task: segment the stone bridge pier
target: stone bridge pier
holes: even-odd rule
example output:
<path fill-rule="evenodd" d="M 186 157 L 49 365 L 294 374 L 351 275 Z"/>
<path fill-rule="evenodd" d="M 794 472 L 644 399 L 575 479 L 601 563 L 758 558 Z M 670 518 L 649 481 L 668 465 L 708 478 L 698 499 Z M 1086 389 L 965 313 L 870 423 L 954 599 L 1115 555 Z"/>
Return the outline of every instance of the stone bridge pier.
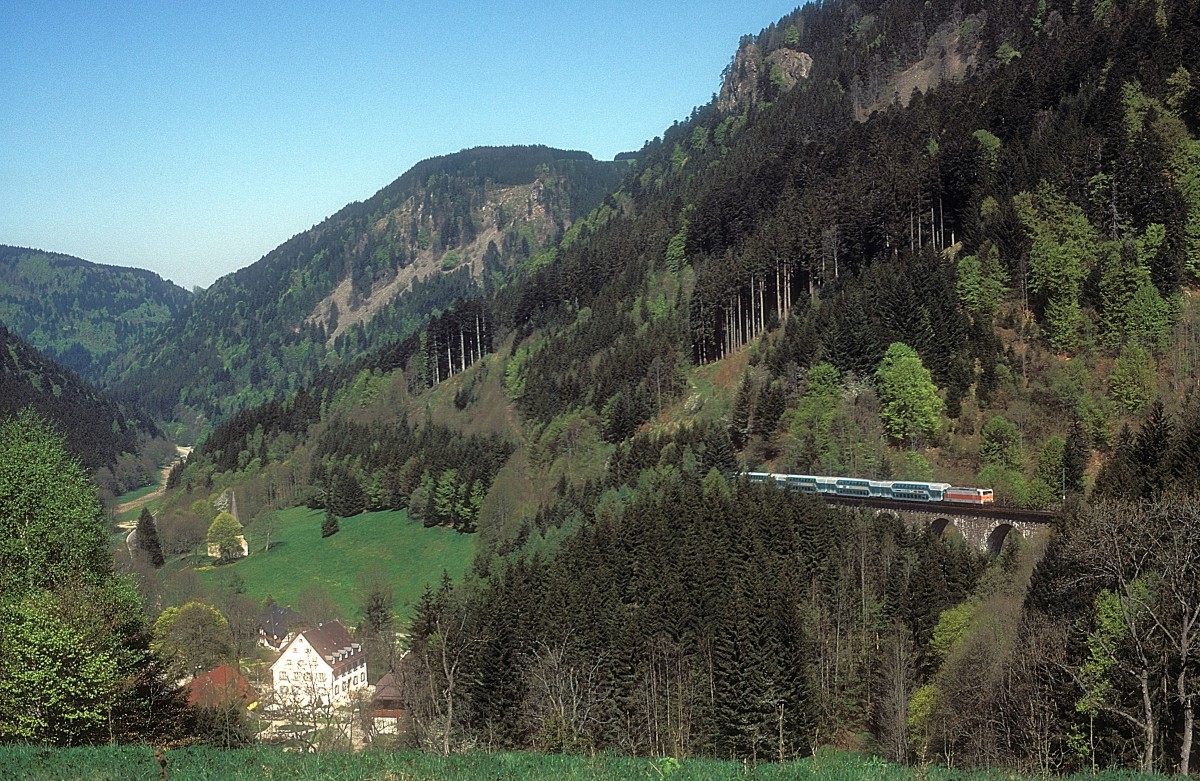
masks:
<path fill-rule="evenodd" d="M 943 535 L 948 527 L 955 526 L 967 542 L 982 551 L 994 556 L 999 554 L 1009 533 L 1016 531 L 1024 538 L 1028 538 L 1036 529 L 1043 528 L 1046 524 L 1017 519 L 992 517 L 971 513 L 969 509 L 962 511 L 957 508 L 938 508 L 934 510 L 924 509 L 903 510 L 881 509 L 877 514 L 889 514 L 899 517 L 911 526 L 928 525 L 936 535 Z M 957 512 L 946 512 L 953 509 Z"/>

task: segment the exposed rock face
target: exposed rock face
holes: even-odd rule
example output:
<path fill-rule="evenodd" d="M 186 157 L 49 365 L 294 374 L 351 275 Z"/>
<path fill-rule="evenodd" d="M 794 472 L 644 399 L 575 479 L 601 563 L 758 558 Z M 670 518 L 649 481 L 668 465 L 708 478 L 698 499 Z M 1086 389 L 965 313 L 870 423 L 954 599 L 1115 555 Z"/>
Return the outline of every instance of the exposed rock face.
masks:
<path fill-rule="evenodd" d="M 865 57 L 874 57 L 863 74 L 855 75 L 851 82 L 842 86 L 851 92 L 856 119 L 863 121 L 874 111 L 893 105 L 907 105 L 914 91 L 924 93 L 945 81 L 962 81 L 979 64 L 977 31 L 986 23 L 986 15 L 981 13 L 964 18 L 956 17 L 940 25 L 925 42 L 923 49 L 916 58 L 898 64 L 887 57 L 880 60 L 877 51 L 872 55 L 872 44 L 862 42 Z M 722 113 L 737 114 L 765 100 L 773 100 L 811 76 L 814 60 L 810 54 L 782 45 L 767 53 L 748 36 L 742 42 L 724 74 L 716 105 Z M 871 35 L 875 35 L 875 28 L 863 27 Z"/>
<path fill-rule="evenodd" d="M 808 78 L 813 64 L 813 59 L 808 53 L 786 48 L 782 48 L 774 51 L 767 56 L 766 60 L 769 67 L 768 74 L 778 74 L 785 91 L 789 90 L 802 79 Z"/>
<path fill-rule="evenodd" d="M 809 54 L 788 48 L 779 48 L 764 56 L 759 46 L 752 41 L 746 40 L 739 48 L 732 63 L 726 70 L 717 101 L 718 109 L 726 113 L 736 113 L 761 101 L 775 89 L 786 92 L 802 79 L 808 78 L 814 61 Z"/>
<path fill-rule="evenodd" d="M 720 111 L 724 113 L 733 113 L 738 109 L 751 105 L 755 100 L 758 87 L 759 74 L 763 66 L 763 58 L 759 47 L 753 43 L 744 43 L 735 54 L 733 61 L 724 73 L 717 104 Z"/>
<path fill-rule="evenodd" d="M 483 202 L 473 205 L 472 220 L 477 226 L 474 239 L 449 251 L 426 245 L 416 251 L 411 262 L 394 272 L 373 280 L 369 290 L 355 293 L 351 275 L 345 276 L 337 287 L 314 307 L 305 322 L 324 324 L 328 333 L 327 342 L 329 346 L 353 325 L 367 321 L 397 297 L 413 289 L 414 284 L 436 275 L 468 267 L 473 278 L 480 279 L 484 273 L 484 254 L 489 243 L 502 244 L 504 231 L 500 226 L 520 223 L 538 247 L 570 224 L 559 201 L 563 196 L 559 189 L 549 185 L 558 183 L 548 174 L 529 184 L 484 188 Z M 412 226 L 431 235 L 437 231 L 435 217 L 425 205 L 423 192 L 402 202 L 371 227 L 370 234 L 359 238 L 363 246 L 371 237 L 380 238 L 393 229 L 413 233 Z M 447 262 L 451 255 L 459 260 L 454 263 Z M 417 244 L 415 233 L 409 242 Z"/>
<path fill-rule="evenodd" d="M 959 24 L 946 23 L 939 27 L 929 39 L 922 57 L 905 68 L 891 74 L 871 79 L 868 83 L 852 85 L 856 118 L 860 121 L 866 120 L 872 112 L 894 104 L 907 106 L 914 92 L 926 93 L 944 81 L 961 82 L 977 63 L 977 43 L 962 40 Z"/>

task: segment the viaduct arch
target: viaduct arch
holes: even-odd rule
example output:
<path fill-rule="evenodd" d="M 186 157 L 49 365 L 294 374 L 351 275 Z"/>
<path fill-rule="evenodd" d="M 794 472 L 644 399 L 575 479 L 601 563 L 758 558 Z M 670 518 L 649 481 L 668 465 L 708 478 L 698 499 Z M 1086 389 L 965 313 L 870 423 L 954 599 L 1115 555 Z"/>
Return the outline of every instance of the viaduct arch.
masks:
<path fill-rule="evenodd" d="M 986 553 L 994 556 L 999 554 L 1008 535 L 1015 532 L 1027 539 L 1034 531 L 1047 525 L 1052 515 L 1044 513 L 1032 513 L 1024 514 L 1013 511 L 995 510 L 970 507 L 889 507 L 876 509 L 876 515 L 892 515 L 913 526 L 926 524 L 936 536 L 943 536 L 952 525 L 960 532 L 967 543 Z M 1037 517 L 1016 517 L 1022 515 Z"/>

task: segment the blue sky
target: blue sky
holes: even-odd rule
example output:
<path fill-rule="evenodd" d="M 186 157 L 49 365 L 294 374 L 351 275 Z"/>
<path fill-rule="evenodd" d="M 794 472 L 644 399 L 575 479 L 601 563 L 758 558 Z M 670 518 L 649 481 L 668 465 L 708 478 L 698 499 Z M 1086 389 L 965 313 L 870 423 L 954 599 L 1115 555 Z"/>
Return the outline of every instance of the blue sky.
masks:
<path fill-rule="evenodd" d="M 755 34 L 797 6 L 796 2 L 531 2 L 228 2 L 10 2 L 0 20 L 0 242 L 75 255 L 99 263 L 147 268 L 186 287 L 202 286 L 249 263 L 354 200 L 365 199 L 422 159 L 478 145 L 541 144 L 588 151 L 601 160 L 638 148 L 711 98 L 742 34 Z"/>

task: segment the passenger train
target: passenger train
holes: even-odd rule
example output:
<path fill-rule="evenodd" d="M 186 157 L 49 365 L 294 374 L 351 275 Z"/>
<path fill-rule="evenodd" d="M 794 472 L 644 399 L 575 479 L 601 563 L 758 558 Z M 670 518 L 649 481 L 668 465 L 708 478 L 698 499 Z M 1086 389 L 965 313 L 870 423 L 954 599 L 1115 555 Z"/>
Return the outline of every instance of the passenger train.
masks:
<path fill-rule="evenodd" d="M 944 483 L 913 481 L 868 480 L 858 478 L 753 472 L 743 473 L 751 483 L 765 483 L 773 481 L 778 485 L 794 492 L 833 495 L 851 498 L 887 499 L 920 502 L 950 502 L 983 505 L 994 503 L 993 490 L 988 488 L 960 487 Z"/>

